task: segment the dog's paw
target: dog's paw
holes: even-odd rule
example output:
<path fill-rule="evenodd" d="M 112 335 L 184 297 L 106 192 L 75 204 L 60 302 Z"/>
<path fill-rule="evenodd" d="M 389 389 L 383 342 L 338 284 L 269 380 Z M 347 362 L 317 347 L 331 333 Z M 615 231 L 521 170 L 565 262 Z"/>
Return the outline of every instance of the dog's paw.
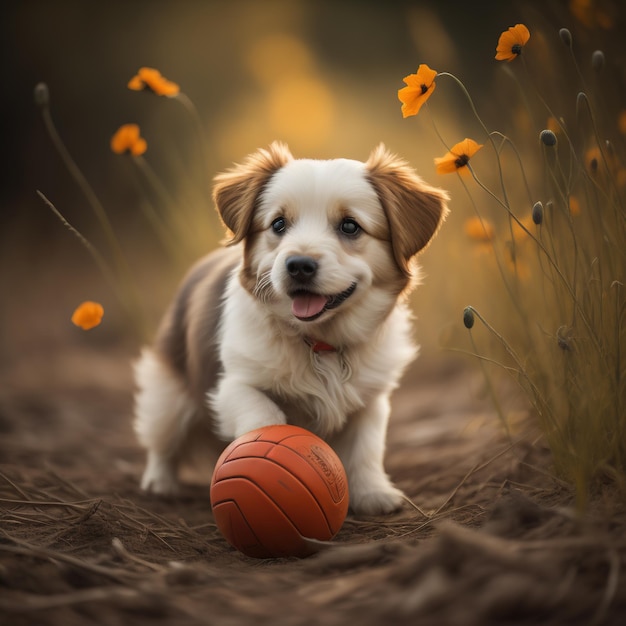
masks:
<path fill-rule="evenodd" d="M 178 494 L 180 490 L 180 486 L 175 471 L 169 464 L 159 461 L 149 460 L 141 481 L 141 487 L 144 491 L 160 495 L 169 496 Z"/>
<path fill-rule="evenodd" d="M 350 505 L 354 513 L 358 515 L 378 515 L 389 514 L 401 508 L 405 497 L 402 491 L 390 485 L 382 489 L 372 490 L 361 493 L 350 493 Z"/>

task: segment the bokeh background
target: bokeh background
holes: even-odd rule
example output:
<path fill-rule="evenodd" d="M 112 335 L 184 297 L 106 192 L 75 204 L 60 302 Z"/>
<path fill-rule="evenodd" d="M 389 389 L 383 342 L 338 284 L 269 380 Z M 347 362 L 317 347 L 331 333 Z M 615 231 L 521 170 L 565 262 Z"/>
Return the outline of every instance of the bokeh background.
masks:
<path fill-rule="evenodd" d="M 25 385 L 34 388 L 96 367 L 85 351 L 122 351 L 132 357 L 145 337 L 149 337 L 187 264 L 217 245 L 223 233 L 210 202 L 211 177 L 252 151 L 277 139 L 287 142 L 295 156 L 320 158 L 347 157 L 363 160 L 380 141 L 407 159 L 428 182 L 450 189 L 452 214 L 433 246 L 423 256 L 425 281 L 414 297 L 419 337 L 426 356 L 453 342 L 464 304 L 488 290 L 487 279 L 469 265 L 462 225 L 472 210 L 456 176 L 436 176 L 432 160 L 447 151 L 432 123 L 449 146 L 467 136 L 485 142 L 462 94 L 450 81 L 440 81 L 427 109 L 416 118 L 402 119 L 397 93 L 405 75 L 415 72 L 420 63 L 457 75 L 469 89 L 483 118 L 504 132 L 522 131 L 520 150 L 536 150 L 538 129 L 511 103 L 521 95 L 511 78 L 511 67 L 493 60 L 499 33 L 520 21 L 532 27 L 532 44 L 526 53 L 529 67 L 543 66 L 543 95 L 558 97 L 569 70 L 560 69 L 567 52 L 556 36 L 560 27 L 570 28 L 583 69 L 588 69 L 591 50 L 602 46 L 607 59 L 607 92 L 612 99 L 624 96 L 624 9 L 621 1 L 464 2 L 344 0 L 202 0 L 109 2 L 8 0 L 2 4 L 0 28 L 2 83 L 0 134 L 4 155 L 0 187 L 0 385 Z M 89 204 L 60 159 L 33 101 L 33 87 L 42 80 L 49 86 L 51 114 L 62 140 L 106 209 L 127 259 L 147 318 L 143 337 L 131 327 L 125 312 L 84 247 L 68 232 L 36 193 L 39 189 L 106 258 L 110 252 Z M 155 192 L 128 157 L 111 153 L 109 140 L 121 123 L 137 123 L 149 145 L 144 160 L 167 194 Z M 126 82 L 143 66 L 158 68 L 166 78 L 178 83 L 197 111 L 198 120 L 178 101 L 129 90 Z M 69 323 L 74 306 L 86 298 L 102 302 L 106 311 L 103 325 L 86 333 Z M 166 251 L 145 218 L 146 206 L 168 219 L 181 251 L 175 258 Z M 102 375 L 127 380 L 130 371 L 102 368 Z"/>

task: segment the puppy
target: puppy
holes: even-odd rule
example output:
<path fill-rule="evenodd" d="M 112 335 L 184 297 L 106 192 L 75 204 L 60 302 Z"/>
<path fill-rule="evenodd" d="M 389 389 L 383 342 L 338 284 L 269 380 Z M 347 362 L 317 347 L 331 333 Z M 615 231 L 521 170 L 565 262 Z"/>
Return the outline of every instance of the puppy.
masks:
<path fill-rule="evenodd" d="M 379 145 L 366 162 L 344 159 L 326 160 L 294 159 L 285 145 L 275 142 L 215 179 L 214 198 L 217 209 L 231 236 L 227 246 L 207 256 L 192 268 L 165 316 L 152 349 L 145 349 L 135 366 L 137 387 L 135 428 L 140 442 L 148 451 L 142 488 L 167 495 L 178 490 L 177 467 L 200 445 L 205 459 L 211 450 L 214 458 L 232 439 L 265 425 L 288 423 L 303 426 L 328 441 L 343 461 L 348 478 L 351 509 L 358 514 L 384 514 L 400 508 L 404 495 L 391 484 L 383 466 L 391 394 L 404 370 L 416 355 L 406 297 L 419 276 L 414 256 L 429 243 L 447 213 L 447 194 L 423 182 L 407 164 Z"/>

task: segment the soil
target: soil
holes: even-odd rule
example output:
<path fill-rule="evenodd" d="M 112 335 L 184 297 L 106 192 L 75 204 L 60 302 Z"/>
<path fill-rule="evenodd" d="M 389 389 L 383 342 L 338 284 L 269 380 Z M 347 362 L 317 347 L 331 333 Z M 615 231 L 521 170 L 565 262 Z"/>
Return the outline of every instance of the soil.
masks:
<path fill-rule="evenodd" d="M 0 623 L 13 625 L 164 624 L 372 624 L 623 624 L 626 617 L 626 513 L 622 502 L 612 492 L 598 493 L 585 515 L 575 512 L 573 489 L 553 474 L 550 456 L 519 399 L 511 399 L 512 433 L 504 431 L 493 412 L 477 367 L 443 356 L 423 356 L 407 374 L 394 399 L 386 465 L 392 478 L 410 499 L 399 513 L 385 517 L 367 518 L 350 515 L 331 546 L 306 559 L 251 559 L 229 547 L 214 524 L 209 503 L 208 472 L 192 474 L 180 497 L 166 499 L 143 494 L 138 486 L 145 459 L 132 434 L 131 352 L 122 348 L 96 350 L 80 345 L 62 351 L 25 357 L 11 371 L 0 392 Z M 45 383 L 34 384 L 33 371 L 48 372 Z"/>

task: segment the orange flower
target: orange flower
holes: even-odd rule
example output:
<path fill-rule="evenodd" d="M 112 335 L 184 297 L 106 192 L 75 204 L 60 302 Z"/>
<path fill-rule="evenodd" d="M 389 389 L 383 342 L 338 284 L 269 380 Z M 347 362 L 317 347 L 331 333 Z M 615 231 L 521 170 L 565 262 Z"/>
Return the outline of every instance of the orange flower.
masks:
<path fill-rule="evenodd" d="M 477 151 L 483 147 L 482 144 L 477 144 L 473 139 L 465 138 L 464 140 L 454 145 L 444 157 L 434 159 L 436 170 L 438 174 L 445 174 L 457 172 L 463 174 L 468 172 L 467 165 L 470 159 Z"/>
<path fill-rule="evenodd" d="M 113 136 L 110 143 L 111 149 L 114 153 L 119 154 L 129 153 L 134 156 L 138 156 L 144 153 L 147 148 L 147 143 L 140 135 L 140 130 L 138 124 L 125 124 L 120 127 Z"/>
<path fill-rule="evenodd" d="M 598 146 L 596 146 L 587 150 L 584 156 L 585 167 L 590 175 L 594 176 L 598 174 L 600 168 L 603 163 L 602 154 Z"/>
<path fill-rule="evenodd" d="M 77 307 L 72 316 L 71 320 L 75 325 L 80 327 L 84 330 L 88 330 L 100 324 L 104 313 L 103 307 L 98 303 L 90 301 L 85 301 Z"/>
<path fill-rule="evenodd" d="M 568 200 L 568 207 L 571 215 L 574 216 L 580 215 L 581 211 L 581 206 L 579 200 L 575 196 L 571 195 Z"/>
<path fill-rule="evenodd" d="M 151 91 L 157 95 L 162 96 L 173 97 L 179 94 L 180 90 L 179 85 L 164 78 L 159 71 L 153 68 L 141 67 L 137 75 L 133 76 L 127 85 L 129 89 L 138 91 L 147 90 Z"/>
<path fill-rule="evenodd" d="M 497 53 L 495 59 L 500 61 L 505 60 L 510 62 L 520 55 L 523 47 L 528 41 L 530 37 L 530 33 L 527 27 L 522 24 L 517 24 L 503 32 L 500 36 L 496 50 Z"/>
<path fill-rule="evenodd" d="M 476 216 L 467 219 L 464 225 L 464 229 L 466 234 L 469 238 L 479 242 L 488 242 L 492 240 L 494 235 L 495 230 L 493 224 L 489 221 Z"/>
<path fill-rule="evenodd" d="M 417 73 L 406 76 L 402 81 L 407 85 L 398 91 L 398 97 L 402 104 L 402 114 L 404 118 L 417 114 L 422 106 L 428 99 L 435 89 L 436 85 L 434 79 L 438 73 L 424 64 L 420 64 L 418 68 Z"/>
<path fill-rule="evenodd" d="M 607 30 L 612 29 L 614 25 L 614 20 L 610 13 L 606 11 L 600 5 L 603 3 L 594 2 L 591 0 L 570 0 L 569 5 L 570 10 L 573 16 L 589 29 L 599 26 Z"/>
<path fill-rule="evenodd" d="M 562 132 L 562 128 L 561 123 L 557 118 L 551 116 L 547 118 L 546 129 L 550 130 L 556 135 Z"/>
<path fill-rule="evenodd" d="M 621 133 L 626 135 L 626 109 L 620 112 L 618 118 L 618 127 Z"/>

